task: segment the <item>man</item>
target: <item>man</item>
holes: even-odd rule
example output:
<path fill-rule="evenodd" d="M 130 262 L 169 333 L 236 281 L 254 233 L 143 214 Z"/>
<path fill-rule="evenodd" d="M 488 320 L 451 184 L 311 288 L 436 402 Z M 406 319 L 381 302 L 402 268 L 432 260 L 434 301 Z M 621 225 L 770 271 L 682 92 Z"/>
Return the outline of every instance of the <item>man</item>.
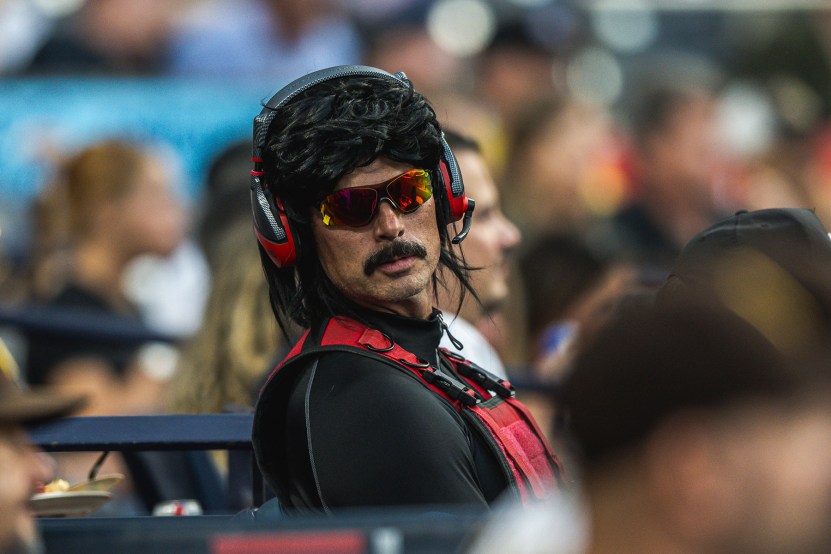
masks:
<path fill-rule="evenodd" d="M 445 138 L 455 156 L 464 179 L 466 195 L 476 199 L 476 220 L 465 242 L 463 251 L 466 264 L 475 269 L 471 274 L 471 284 L 478 295 L 480 302 L 468 300 L 454 316 L 454 295 L 447 289 L 440 289 L 439 302 L 451 334 L 465 347 L 459 350 L 446 333 L 440 345 L 455 351 L 499 376 L 506 377 L 506 372 L 503 364 L 493 347 L 475 327 L 500 309 L 508 294 L 508 254 L 520 244 L 521 236 L 516 226 L 503 215 L 500 204 L 499 193 L 478 144 L 473 139 L 445 129 Z"/>
<path fill-rule="evenodd" d="M 469 229 L 474 200 L 466 198 L 456 161 L 444 139 L 433 109 L 402 74 L 393 75 L 367 66 L 342 66 L 305 75 L 277 93 L 256 118 L 252 195 L 255 225 L 275 316 L 285 330 L 291 321 L 310 329 L 270 377 L 257 403 L 252 438 L 260 467 L 284 507 L 325 512 L 352 506 L 466 504 L 485 506 L 505 492 L 527 502 L 547 496 L 557 483 L 559 464 L 524 407 L 514 399 L 508 384 L 478 367 L 438 349 L 445 323 L 433 304 L 438 287 L 455 286 L 459 291 L 470 290 L 466 269 L 450 245 L 463 239 Z M 451 239 L 448 224 L 462 220 L 462 231 Z"/>
<path fill-rule="evenodd" d="M 713 190 L 719 159 L 715 135 L 715 99 L 712 91 L 700 83 L 690 84 L 680 79 L 670 84 L 646 80 L 638 100 L 632 110 L 632 131 L 634 143 L 634 164 L 637 198 L 612 217 L 606 238 L 610 241 L 610 250 L 625 259 L 639 264 L 645 272 L 644 279 L 654 279 L 653 274 L 663 276 L 683 246 L 695 233 L 719 218 Z"/>
<path fill-rule="evenodd" d="M 9 376 L 10 364 L 5 347 L 0 341 L 0 422 L 0 503 L 0 553 L 32 553 L 42 551 L 36 525 L 28 505 L 31 497 L 36 491 L 37 484 L 49 481 L 51 469 L 42 456 L 27 438 L 24 426 L 68 414 L 80 406 L 80 400 L 46 392 L 22 391 Z"/>
<path fill-rule="evenodd" d="M 570 415 L 571 430 L 583 459 L 584 486 L 590 521 L 587 551 L 593 554 L 659 552 L 707 554 L 729 552 L 793 554 L 831 552 L 831 412 L 827 373 L 827 354 L 820 359 L 821 371 L 810 370 L 811 365 L 790 363 L 758 330 L 728 310 L 672 303 L 653 308 L 641 306 L 624 310 L 580 352 L 562 393 Z"/>

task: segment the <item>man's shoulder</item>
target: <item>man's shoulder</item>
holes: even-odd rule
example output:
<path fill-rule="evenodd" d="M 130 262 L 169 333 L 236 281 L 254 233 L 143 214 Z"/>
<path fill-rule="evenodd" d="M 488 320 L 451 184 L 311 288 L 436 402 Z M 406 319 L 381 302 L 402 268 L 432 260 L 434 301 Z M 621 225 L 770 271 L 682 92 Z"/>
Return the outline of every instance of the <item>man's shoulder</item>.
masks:
<path fill-rule="evenodd" d="M 362 421 L 366 418 L 385 417 L 400 422 L 419 415 L 429 414 L 433 417 L 446 416 L 455 411 L 405 367 L 397 367 L 394 363 L 352 353 L 335 351 L 316 354 L 303 362 L 293 386 L 292 397 L 296 399 L 302 397 L 312 411 L 316 413 L 321 409 L 327 413 L 337 414 L 337 419 L 346 417 L 353 421 Z M 350 411 L 350 407 L 363 406 L 359 413 Z"/>
<path fill-rule="evenodd" d="M 297 376 L 296 383 L 313 373 L 316 387 L 320 384 L 343 385 L 348 384 L 355 386 L 370 384 L 378 385 L 404 383 L 418 384 L 418 380 L 413 376 L 407 375 L 406 368 L 369 351 L 363 351 L 359 349 L 349 349 L 324 347 L 308 353 L 287 359 L 278 371 L 287 371 Z"/>

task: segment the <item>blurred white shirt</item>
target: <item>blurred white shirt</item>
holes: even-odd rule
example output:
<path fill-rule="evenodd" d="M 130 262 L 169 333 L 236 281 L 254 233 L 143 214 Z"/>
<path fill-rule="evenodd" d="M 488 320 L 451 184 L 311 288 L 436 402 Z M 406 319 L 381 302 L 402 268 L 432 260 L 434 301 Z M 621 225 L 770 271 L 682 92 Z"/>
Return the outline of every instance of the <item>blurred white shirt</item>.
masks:
<path fill-rule="evenodd" d="M 507 380 L 507 375 L 504 365 L 495 350 L 480 332 L 472 325 L 460 317 L 450 313 L 444 313 L 443 317 L 452 335 L 464 345 L 464 349 L 457 349 L 452 343 L 445 332 L 439 345 L 459 354 L 497 376 Z"/>

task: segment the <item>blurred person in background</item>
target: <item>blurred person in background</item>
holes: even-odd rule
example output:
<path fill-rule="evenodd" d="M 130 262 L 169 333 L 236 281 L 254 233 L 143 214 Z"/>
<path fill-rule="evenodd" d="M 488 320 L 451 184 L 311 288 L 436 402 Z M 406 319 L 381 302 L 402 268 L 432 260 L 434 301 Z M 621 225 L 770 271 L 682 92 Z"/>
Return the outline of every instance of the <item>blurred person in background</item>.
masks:
<path fill-rule="evenodd" d="M 167 54 L 166 71 L 169 75 L 213 77 L 232 76 L 241 78 L 264 79 L 271 82 L 282 83 L 313 70 L 340 64 L 358 63 L 362 55 L 362 39 L 353 23 L 336 0 L 249 0 L 239 1 L 221 0 L 208 3 L 195 3 L 173 32 Z"/>
<path fill-rule="evenodd" d="M 831 550 L 831 391 L 828 370 L 828 350 L 812 352 L 812 362 L 795 364 L 756 328 L 732 312 L 691 298 L 658 305 L 638 301 L 621 305 L 603 327 L 582 346 L 556 399 L 565 405 L 573 471 L 578 487 L 530 514 L 509 506 L 494 516 L 466 552 L 470 554 L 495 554 L 505 552 L 576 554 L 638 554 L 649 552 L 688 554 L 821 554 Z M 570 534 L 548 532 L 568 526 Z"/>
<path fill-rule="evenodd" d="M 218 260 L 225 258 L 225 238 L 231 230 L 245 224 L 250 226 L 251 208 L 248 190 L 252 146 L 250 138 L 233 142 L 224 146 L 212 159 L 209 165 L 205 182 L 197 202 L 194 233 L 198 245 L 204 253 L 212 275 L 216 273 Z"/>
<path fill-rule="evenodd" d="M 152 357 L 139 361 L 140 344 L 154 335 L 142 323 L 137 309 L 126 297 L 123 286 L 124 271 L 132 260 L 143 254 L 169 255 L 183 239 L 186 223 L 185 214 L 174 194 L 162 159 L 138 145 L 115 140 L 91 144 L 71 157 L 60 167 L 54 180 L 36 201 L 34 212 L 33 299 L 53 316 L 51 329 L 48 324 L 27 333 L 26 379 L 33 384 L 50 384 L 63 391 L 82 392 L 90 398 L 86 414 L 117 414 L 154 412 L 160 408 L 158 402 L 167 377 L 154 372 L 164 368 L 147 366 Z M 107 333 L 119 328 L 125 332 L 123 337 Z"/>
<path fill-rule="evenodd" d="M 286 351 L 270 307 L 267 282 L 263 278 L 256 241 L 251 237 L 250 206 L 247 201 L 245 223 L 221 225 L 223 233 L 211 247 L 212 277 L 205 317 L 199 330 L 182 343 L 176 371 L 169 385 L 167 406 L 171 413 L 199 414 L 251 412 L 268 372 Z M 166 498 L 196 498 L 204 511 L 233 512 L 251 507 L 253 499 L 249 463 L 240 464 L 241 472 L 233 472 L 234 464 L 228 462 L 230 453 L 218 451 L 209 453 L 189 452 L 176 456 L 169 455 L 158 462 L 185 472 L 175 485 L 165 480 L 160 488 Z M 201 475 L 215 476 L 217 481 L 197 482 L 197 489 L 184 489 L 180 483 L 188 481 L 197 468 Z M 250 144 L 245 161 L 250 165 Z M 247 191 L 241 187 L 238 191 L 247 196 Z"/>
<path fill-rule="evenodd" d="M 155 74 L 161 72 L 163 59 L 173 24 L 191 0 L 170 0 L 163 2 L 147 2 L 140 0 L 89 0 L 78 3 L 77 10 L 55 22 L 50 35 L 36 52 L 22 73 L 92 74 Z"/>
<path fill-rule="evenodd" d="M 718 145 L 715 132 L 715 96 L 705 83 L 689 83 L 681 78 L 671 83 L 666 76 L 641 82 L 631 114 L 634 155 L 634 198 L 611 218 L 609 231 L 604 238 L 610 251 L 616 252 L 620 257 L 640 264 L 645 271 L 660 274 L 660 281 L 684 244 L 698 231 L 719 218 L 719 210 L 713 193 L 719 164 Z"/>
<path fill-rule="evenodd" d="M 496 316 L 508 296 L 509 255 L 517 248 L 522 238 L 517 227 L 502 214 L 499 193 L 487 164 L 476 141 L 446 128 L 445 137 L 457 160 L 465 185 L 465 193 L 476 200 L 476 218 L 462 250 L 466 264 L 471 267 L 471 283 L 481 302 L 468 298 L 458 313 L 453 313 L 455 300 L 460 292 L 451 287 L 440 291 L 438 307 L 444 311 L 450 334 L 465 347 L 460 349 L 446 333 L 442 338 L 441 345 L 455 351 L 499 376 L 506 377 L 505 367 L 493 347 L 476 327 L 487 319 Z"/>
<path fill-rule="evenodd" d="M 70 414 L 83 405 L 81 397 L 65 396 L 46 389 L 22 389 L 14 377 L 14 363 L 0 340 L 0 469 L 0 554 L 36 554 L 44 551 L 29 503 L 30 498 L 38 491 L 38 487 L 53 478 L 53 468 L 44 454 L 31 444 L 25 430 L 27 426 L 44 422 Z"/>
<path fill-rule="evenodd" d="M 816 364 L 793 364 L 759 330 L 728 311 L 691 302 L 670 303 L 651 309 L 640 307 L 622 310 L 579 354 L 561 395 L 568 411 L 569 428 L 577 448 L 588 517 L 587 553 L 689 552 L 694 553 L 816 554 L 831 551 L 831 417 L 826 351 Z"/>
<path fill-rule="evenodd" d="M 183 345 L 178 369 L 171 382 L 170 410 L 181 413 L 217 413 L 252 409 L 259 388 L 278 355 L 282 342 L 269 304 L 268 287 L 258 263 L 259 252 L 251 236 L 250 222 L 244 224 L 225 228 L 225 234 L 214 247 L 214 259 L 212 285 L 204 321 L 199 331 Z"/>
<path fill-rule="evenodd" d="M 513 302 L 520 302 L 520 308 L 514 313 L 511 341 L 523 356 L 514 365 L 514 381 L 525 385 L 521 391 L 521 398 L 534 413 L 547 435 L 555 445 L 561 440 L 562 411 L 550 398 L 551 392 L 558 388 L 581 344 L 601 326 L 623 298 L 640 292 L 641 288 L 631 268 L 590 247 L 584 238 L 576 233 L 560 232 L 539 235 L 527 243 L 517 256 L 518 279 L 511 296 Z"/>
<path fill-rule="evenodd" d="M 126 271 L 135 260 L 143 255 L 169 256 L 181 244 L 186 232 L 186 214 L 175 193 L 167 160 L 149 146 L 113 139 L 92 143 L 69 157 L 59 167 L 54 178 L 36 200 L 34 205 L 33 304 L 30 308 L 35 324 L 25 331 L 27 357 L 25 372 L 29 383 L 51 385 L 61 392 L 85 394 L 89 401 L 81 416 L 143 415 L 165 411 L 169 381 L 176 367 L 177 348 L 167 338 L 148 327 L 136 305 L 127 296 L 124 285 Z M 127 474 L 131 477 L 121 485 L 114 501 L 106 505 L 101 513 L 128 515 L 149 513 L 167 490 L 158 490 L 152 480 L 155 470 L 165 471 L 171 458 L 153 457 L 152 453 L 142 452 L 108 456 L 102 470 Z M 61 476 L 71 482 L 83 480 L 100 453 L 61 453 L 55 456 Z"/>
<path fill-rule="evenodd" d="M 565 81 L 559 75 L 560 64 L 555 63 L 558 59 L 551 50 L 531 36 L 526 25 L 521 21 L 506 20 L 499 25 L 494 36 L 485 49 L 475 60 L 475 88 L 482 101 L 496 111 L 506 128 L 512 128 L 521 109 L 525 106 L 533 104 L 558 91 L 558 86 Z"/>
<path fill-rule="evenodd" d="M 267 284 L 263 277 L 256 240 L 251 236 L 250 170 L 252 142 L 248 139 L 227 144 L 212 159 L 199 203 L 200 210 L 196 227 L 196 236 L 210 266 L 211 288 L 203 322 L 198 332 L 184 343 L 178 369 L 170 387 L 171 411 L 185 413 L 218 413 L 252 408 L 261 385 L 275 361 L 283 342 L 271 311 Z"/>
<path fill-rule="evenodd" d="M 551 233 L 539 236 L 522 250 L 518 263 L 525 303 L 525 327 L 528 357 L 524 362 L 535 377 L 544 381 L 558 381 L 567 366 L 565 362 L 583 328 L 583 332 L 591 332 L 607 302 L 612 302 L 620 294 L 634 290 L 636 283 L 631 269 L 592 249 L 578 233 Z"/>
<path fill-rule="evenodd" d="M 803 353 L 826 347 L 831 327 L 831 238 L 826 227 L 812 210 L 804 208 L 772 208 L 752 211 L 742 210 L 704 229 L 689 241 L 675 261 L 665 282 L 658 290 L 658 303 L 676 301 L 690 297 L 726 307 L 755 326 L 783 352 L 799 359 Z"/>
<path fill-rule="evenodd" d="M 436 43 L 421 20 L 409 18 L 404 21 L 387 21 L 377 27 L 372 28 L 368 34 L 367 49 L 364 58 L 369 65 L 390 71 L 403 71 L 420 90 L 424 90 L 432 98 L 439 94 L 463 88 L 470 77 L 465 61 L 450 53 Z M 430 60 L 430 64 L 425 64 L 423 60 Z"/>
<path fill-rule="evenodd" d="M 525 283 L 518 281 L 511 287 L 509 304 L 515 307 L 510 328 L 518 330 L 527 328 L 527 333 L 517 332 L 511 341 L 515 346 L 513 356 L 516 366 L 532 366 L 540 358 L 536 343 L 543 328 L 525 318 L 533 312 L 557 310 L 563 307 L 545 301 L 546 291 L 553 291 L 559 285 L 537 278 L 561 261 L 556 254 L 568 255 L 578 248 L 585 251 L 583 258 L 605 258 L 603 241 L 597 239 L 596 221 L 617 210 L 628 193 L 629 179 L 627 174 L 623 147 L 610 114 L 602 108 L 564 94 L 549 94 L 538 101 L 519 108 L 513 127 L 509 129 L 508 152 L 503 174 L 503 193 L 506 214 L 520 226 L 529 249 L 561 246 L 567 249 L 538 256 L 532 253 L 526 254 Z M 547 241 L 551 236 L 561 236 L 576 244 L 568 245 Z M 552 293 L 563 298 L 569 295 L 570 285 L 561 282 L 562 291 Z M 592 284 L 588 281 L 575 285 L 588 288 Z M 536 263 L 542 264 L 539 273 L 533 268 Z M 556 258 L 544 259 L 547 254 L 553 254 Z M 561 272 L 558 277 L 565 278 L 567 272 Z"/>
<path fill-rule="evenodd" d="M 595 219 L 609 215 L 619 208 L 627 193 L 628 183 L 623 156 L 623 149 L 610 116 L 600 107 L 566 96 L 550 96 L 540 101 L 520 108 L 509 142 L 509 152 L 505 174 L 512 186 L 506 209 L 513 219 L 521 223 L 524 232 L 530 237 L 554 231 L 586 233 Z"/>

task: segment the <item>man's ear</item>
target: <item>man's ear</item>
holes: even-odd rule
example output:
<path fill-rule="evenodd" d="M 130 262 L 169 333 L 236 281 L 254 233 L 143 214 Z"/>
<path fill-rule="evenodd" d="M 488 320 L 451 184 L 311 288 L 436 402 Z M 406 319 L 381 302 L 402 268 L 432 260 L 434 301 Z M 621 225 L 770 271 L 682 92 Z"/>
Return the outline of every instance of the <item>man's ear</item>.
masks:
<path fill-rule="evenodd" d="M 650 494 L 658 511 L 657 516 L 664 519 L 669 532 L 680 535 L 685 543 L 705 545 L 717 541 L 732 524 L 731 518 L 737 513 L 739 499 L 732 473 L 725 470 L 718 441 L 724 438 L 716 432 L 717 423 L 713 414 L 702 411 L 690 411 L 672 416 L 655 430 L 646 441 L 644 456 L 645 471 Z"/>

